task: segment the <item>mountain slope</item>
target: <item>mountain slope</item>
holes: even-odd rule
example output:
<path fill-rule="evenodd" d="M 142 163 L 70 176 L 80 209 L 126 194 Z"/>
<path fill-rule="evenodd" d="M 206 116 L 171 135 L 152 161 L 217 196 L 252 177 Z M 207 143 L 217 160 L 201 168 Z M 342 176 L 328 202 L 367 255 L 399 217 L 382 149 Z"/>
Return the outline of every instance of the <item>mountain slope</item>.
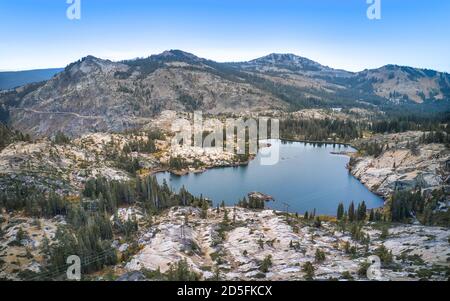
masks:
<path fill-rule="evenodd" d="M 422 103 L 426 101 L 438 101 L 450 99 L 450 74 L 439 72 L 433 70 L 421 69 L 403 66 L 391 65 L 387 65 L 380 68 L 371 70 L 367 70 L 357 73 L 356 80 L 363 83 L 372 82 L 373 93 L 379 96 L 387 99 L 393 102 L 412 101 L 418 103 Z"/>
<path fill-rule="evenodd" d="M 280 76 L 286 79 L 293 78 L 299 82 L 304 81 L 304 86 L 317 84 L 318 79 L 324 80 L 320 83 L 324 86 L 323 81 L 332 89 L 334 83 L 338 87 L 344 87 L 355 92 L 370 94 L 374 95 L 394 103 L 407 102 L 421 103 L 433 101 L 450 100 L 450 74 L 426 69 L 422 69 L 404 66 L 392 65 L 387 65 L 380 68 L 354 73 L 343 70 L 334 69 L 320 64 L 309 59 L 291 54 L 278 54 L 274 53 L 264 57 L 246 62 L 231 64 L 242 70 L 261 73 L 272 76 Z"/>
<path fill-rule="evenodd" d="M 390 65 L 377 69 L 355 73 L 334 69 L 305 58 L 291 54 L 273 54 L 247 62 L 229 63 L 218 63 L 178 50 L 170 50 L 157 55 L 119 62 L 114 62 L 89 56 L 67 66 L 64 70 L 45 82 L 35 83 L 0 93 L 0 121 L 7 122 L 13 127 L 36 136 L 52 135 L 60 129 L 72 136 L 94 131 L 119 131 L 144 125 L 163 110 L 189 111 L 200 110 L 206 113 L 239 113 L 247 111 L 284 110 L 314 107 L 345 107 L 364 106 L 364 102 L 382 106 L 399 103 L 445 102 L 450 104 L 450 75 L 433 71 Z"/>
<path fill-rule="evenodd" d="M 343 70 L 339 70 L 328 67 L 306 58 L 292 54 L 285 54 L 273 53 L 266 56 L 246 62 L 236 63 L 233 64 L 245 70 L 270 73 L 277 73 L 281 74 L 286 73 L 295 73 L 310 76 L 329 76 L 348 77 L 353 75 L 353 73 Z"/>
<path fill-rule="evenodd" d="M 267 93 L 243 81 L 232 81 L 221 75 L 220 71 L 204 63 L 207 61 L 177 50 L 144 59 L 120 62 L 113 62 L 89 56 L 66 67 L 65 70 L 43 84 L 30 89 L 30 92 L 23 93 L 24 86 L 0 98 L 13 104 L 10 108 L 10 123 L 15 128 L 38 135 L 49 135 L 58 130 L 63 130 L 70 134 L 74 135 L 95 130 L 113 130 L 117 131 L 137 126 L 149 121 L 151 117 L 165 109 L 190 111 L 200 109 L 208 113 L 231 112 L 238 112 L 246 110 L 284 109 L 286 104 Z"/>

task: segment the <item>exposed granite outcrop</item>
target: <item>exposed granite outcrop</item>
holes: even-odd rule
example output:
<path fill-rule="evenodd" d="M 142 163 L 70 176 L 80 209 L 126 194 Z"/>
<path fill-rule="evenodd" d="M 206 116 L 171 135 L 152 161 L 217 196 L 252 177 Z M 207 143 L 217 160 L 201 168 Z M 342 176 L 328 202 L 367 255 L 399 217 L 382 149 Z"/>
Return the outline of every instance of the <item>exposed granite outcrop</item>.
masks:
<path fill-rule="evenodd" d="M 369 139 L 358 142 L 357 144 L 367 142 L 375 142 L 388 147 L 378 157 L 368 156 L 362 156 L 358 153 L 353 154 L 349 164 L 349 169 L 353 175 L 357 178 L 372 191 L 382 196 L 387 197 L 396 189 L 409 189 L 419 187 L 424 191 L 430 191 L 444 187 L 449 186 L 450 164 L 450 151 L 448 147 L 442 144 L 417 144 L 423 132 L 407 132 L 405 133 L 375 136 Z M 418 145 L 414 151 L 410 146 L 414 144 Z"/>

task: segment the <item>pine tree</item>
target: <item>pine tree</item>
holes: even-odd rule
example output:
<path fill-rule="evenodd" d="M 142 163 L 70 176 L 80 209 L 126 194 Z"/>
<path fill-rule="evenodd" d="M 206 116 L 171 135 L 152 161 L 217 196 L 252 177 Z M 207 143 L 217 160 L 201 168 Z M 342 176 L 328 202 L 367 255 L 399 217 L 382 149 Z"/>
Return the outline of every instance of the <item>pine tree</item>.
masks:
<path fill-rule="evenodd" d="M 315 269 L 313 265 L 310 261 L 308 261 L 303 265 L 302 270 L 305 274 L 305 280 L 309 280 L 307 281 L 313 280 L 315 272 Z"/>
<path fill-rule="evenodd" d="M 319 228 L 323 225 L 322 224 L 319 216 L 318 215 L 315 219 L 314 223 L 314 227 Z"/>
<path fill-rule="evenodd" d="M 315 254 L 315 260 L 318 262 L 322 262 L 324 261 L 326 257 L 324 252 L 321 249 L 317 248 Z"/>
<path fill-rule="evenodd" d="M 228 224 L 229 223 L 228 210 L 226 209 L 224 209 L 224 213 L 223 222 L 224 224 Z"/>
<path fill-rule="evenodd" d="M 353 200 L 349 206 L 348 213 L 348 220 L 351 222 L 355 221 L 355 212 L 354 203 Z"/>
<path fill-rule="evenodd" d="M 344 205 L 341 201 L 341 203 L 339 203 L 337 211 L 337 218 L 338 220 L 342 220 L 342 219 L 344 215 Z"/>
<path fill-rule="evenodd" d="M 203 219 L 207 219 L 207 215 L 209 206 L 208 207 L 208 202 L 204 201 L 202 202 L 201 211 L 201 218 Z"/>
<path fill-rule="evenodd" d="M 272 265 L 272 257 L 271 255 L 267 255 L 263 260 L 261 263 L 259 268 L 261 272 L 266 273 L 270 270 L 269 269 Z"/>
<path fill-rule="evenodd" d="M 367 208 L 365 203 L 364 201 L 358 205 L 357 216 L 357 220 L 362 221 L 364 221 L 366 218 L 367 212 Z"/>
<path fill-rule="evenodd" d="M 167 273 L 167 280 L 172 281 L 197 281 L 201 278 L 198 274 L 191 270 L 188 264 L 186 259 L 183 259 L 179 261 L 174 265 L 172 265 Z"/>
<path fill-rule="evenodd" d="M 44 239 L 43 237 L 41 245 L 40 250 L 44 257 L 50 256 L 50 240 L 46 237 L 48 236 L 44 235 Z"/>
<path fill-rule="evenodd" d="M 220 281 L 222 278 L 220 273 L 220 269 L 219 266 L 216 265 L 214 269 L 214 274 L 212 280 L 215 281 Z"/>

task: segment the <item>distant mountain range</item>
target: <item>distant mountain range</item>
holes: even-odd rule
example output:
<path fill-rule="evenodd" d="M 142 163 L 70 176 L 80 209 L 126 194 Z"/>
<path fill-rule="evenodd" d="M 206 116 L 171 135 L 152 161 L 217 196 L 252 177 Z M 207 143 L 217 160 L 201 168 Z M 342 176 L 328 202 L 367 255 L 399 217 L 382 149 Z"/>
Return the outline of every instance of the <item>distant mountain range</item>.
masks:
<path fill-rule="evenodd" d="M 450 104 L 450 75 L 437 71 L 392 65 L 356 73 L 331 68 L 293 54 L 273 54 L 247 62 L 221 63 L 201 58 L 179 50 L 171 50 L 145 58 L 116 62 L 89 56 L 71 64 L 54 76 L 49 72 L 46 81 L 27 85 L 0 93 L 0 118 L 21 130 L 36 135 L 49 135 L 60 129 L 74 135 L 94 130 L 121 130 L 138 125 L 165 109 L 189 111 L 198 110 L 214 114 L 219 113 L 269 110 L 267 109 L 290 110 L 311 107 L 339 107 L 390 105 L 405 103 L 418 104 L 443 103 Z"/>
<path fill-rule="evenodd" d="M 9 72 L 0 72 L 0 90 L 10 89 L 25 85 L 30 83 L 42 81 L 47 80 L 54 76 L 55 74 L 60 72 L 64 70 L 64 68 L 54 68 L 50 69 L 46 69 L 34 70 Z"/>

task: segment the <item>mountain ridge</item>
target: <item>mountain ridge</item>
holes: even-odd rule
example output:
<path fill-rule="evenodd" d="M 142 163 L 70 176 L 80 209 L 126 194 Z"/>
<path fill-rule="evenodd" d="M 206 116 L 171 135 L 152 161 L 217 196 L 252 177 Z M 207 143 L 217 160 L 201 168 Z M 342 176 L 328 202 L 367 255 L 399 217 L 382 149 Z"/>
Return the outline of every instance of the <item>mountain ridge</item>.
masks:
<path fill-rule="evenodd" d="M 355 73 L 324 66 L 312 60 L 292 54 L 272 54 L 245 62 L 221 63 L 199 57 L 180 50 L 170 50 L 148 57 L 116 62 L 89 55 L 71 64 L 46 81 L 27 85 L 0 93 L 0 110 L 8 113 L 1 113 L 13 127 L 34 135 L 50 135 L 59 129 L 75 135 L 94 130 L 103 131 L 118 131 L 139 126 L 139 122 L 147 121 L 164 110 L 187 111 L 201 110 L 211 114 L 274 110 L 294 110 L 311 107 L 352 107 L 367 103 L 374 105 L 394 105 L 402 103 L 420 103 L 439 102 L 450 103 L 450 75 L 432 70 L 420 69 L 404 66 L 390 65 Z"/>

